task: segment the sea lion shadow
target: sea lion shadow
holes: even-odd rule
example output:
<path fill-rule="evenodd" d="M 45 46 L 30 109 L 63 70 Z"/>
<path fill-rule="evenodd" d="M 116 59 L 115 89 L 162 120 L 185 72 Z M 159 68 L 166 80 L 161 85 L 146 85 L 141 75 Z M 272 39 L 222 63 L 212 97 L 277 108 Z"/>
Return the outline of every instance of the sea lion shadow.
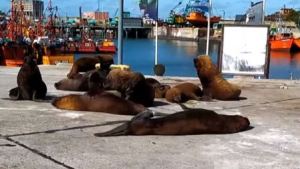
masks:
<path fill-rule="evenodd" d="M 153 105 L 150 107 L 157 107 L 162 106 L 169 105 L 171 104 L 161 101 L 154 101 Z"/>
<path fill-rule="evenodd" d="M 57 99 L 57 96 L 51 95 L 47 95 L 44 99 L 32 100 L 25 100 L 19 99 L 21 100 L 9 98 L 1 98 L 2 100 L 15 101 L 31 101 L 36 102 L 47 103 L 51 103 L 53 99 L 54 100 L 56 97 Z"/>
<path fill-rule="evenodd" d="M 233 99 L 221 100 L 224 101 L 238 101 L 247 100 L 249 98 L 245 97 L 238 97 L 237 99 Z"/>

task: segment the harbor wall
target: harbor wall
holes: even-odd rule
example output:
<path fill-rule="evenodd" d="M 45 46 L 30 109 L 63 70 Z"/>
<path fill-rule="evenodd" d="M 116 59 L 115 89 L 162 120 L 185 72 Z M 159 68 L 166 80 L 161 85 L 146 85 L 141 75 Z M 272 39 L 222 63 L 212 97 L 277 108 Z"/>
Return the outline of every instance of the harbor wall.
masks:
<path fill-rule="evenodd" d="M 162 26 L 163 27 L 158 27 L 158 38 L 163 39 L 185 40 L 199 41 L 201 39 L 206 37 L 207 33 L 207 29 L 205 28 L 195 28 L 191 27 L 181 28 L 172 27 Z M 155 38 L 156 33 L 156 29 L 157 28 L 153 27 L 150 36 L 149 34 L 149 38 Z M 214 32 L 213 33 L 213 29 L 211 29 L 210 34 L 210 36 L 213 36 Z"/>

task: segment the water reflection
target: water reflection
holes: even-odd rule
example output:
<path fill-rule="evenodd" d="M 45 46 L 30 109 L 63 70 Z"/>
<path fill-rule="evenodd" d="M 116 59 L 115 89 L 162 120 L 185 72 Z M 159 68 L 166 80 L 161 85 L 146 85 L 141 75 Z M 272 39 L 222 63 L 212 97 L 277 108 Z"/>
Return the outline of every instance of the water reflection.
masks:
<path fill-rule="evenodd" d="M 300 52 L 294 53 L 287 51 L 271 51 L 270 54 L 270 78 L 281 79 L 290 79 L 291 77 L 294 79 L 299 79 L 300 77 Z"/>

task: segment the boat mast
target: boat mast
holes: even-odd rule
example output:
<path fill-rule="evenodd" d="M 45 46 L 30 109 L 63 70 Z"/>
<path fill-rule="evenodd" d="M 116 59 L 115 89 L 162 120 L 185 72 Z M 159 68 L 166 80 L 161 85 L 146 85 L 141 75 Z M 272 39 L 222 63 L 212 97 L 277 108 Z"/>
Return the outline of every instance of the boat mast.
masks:
<path fill-rule="evenodd" d="M 15 20 L 15 11 L 14 4 L 14 0 L 11 0 L 11 14 L 9 24 L 8 38 L 12 40 L 13 41 L 17 40 L 16 39 L 15 34 L 15 25 L 16 27 Z"/>

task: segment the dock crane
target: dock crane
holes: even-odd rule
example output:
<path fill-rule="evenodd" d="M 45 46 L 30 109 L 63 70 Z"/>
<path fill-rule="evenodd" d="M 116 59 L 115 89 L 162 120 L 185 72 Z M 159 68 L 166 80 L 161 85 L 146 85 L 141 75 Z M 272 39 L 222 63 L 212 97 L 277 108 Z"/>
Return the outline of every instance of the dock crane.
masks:
<path fill-rule="evenodd" d="M 170 10 L 170 13 L 168 19 L 167 18 L 167 23 L 171 25 L 184 25 L 186 22 L 184 16 L 180 15 L 181 14 L 176 14 L 175 10 L 182 4 L 182 1 L 180 1 L 177 5 Z"/>
<path fill-rule="evenodd" d="M 110 17 L 110 26 L 112 27 L 116 27 L 118 24 L 118 19 L 117 14 L 119 9 L 118 7 L 115 11 L 114 15 L 111 19 Z"/>

